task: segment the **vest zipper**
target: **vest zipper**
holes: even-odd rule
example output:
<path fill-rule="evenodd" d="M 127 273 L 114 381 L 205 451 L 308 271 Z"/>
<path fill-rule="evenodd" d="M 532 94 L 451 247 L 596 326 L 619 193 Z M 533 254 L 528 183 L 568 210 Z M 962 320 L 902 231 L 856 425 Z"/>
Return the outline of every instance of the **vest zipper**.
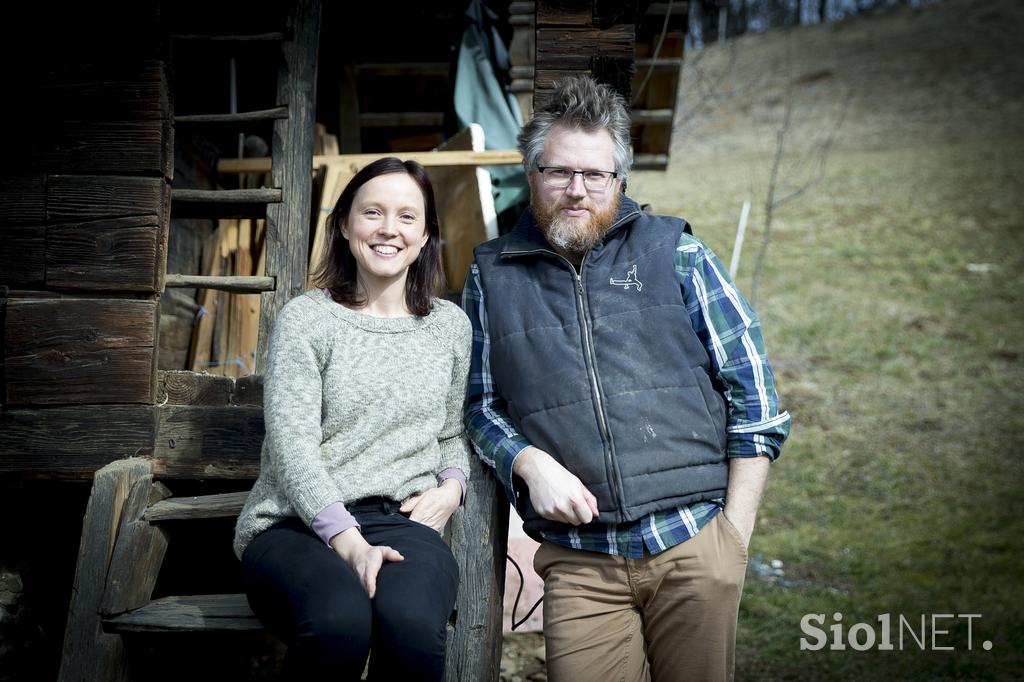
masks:
<path fill-rule="evenodd" d="M 619 512 L 626 513 L 620 493 L 621 487 L 621 481 L 618 470 L 615 464 L 611 446 L 611 438 L 605 415 L 605 409 L 597 376 L 595 353 L 585 299 L 581 273 L 586 257 L 585 254 L 578 273 L 573 267 L 577 285 L 577 298 L 580 308 L 581 325 L 587 369 L 595 398 L 598 418 L 598 422 L 604 447 L 605 464 L 612 478 L 610 482 L 614 499 Z"/>
<path fill-rule="evenodd" d="M 576 291 L 579 308 L 585 361 L 596 404 L 599 428 L 604 446 L 604 452 L 606 467 L 611 474 L 610 484 L 617 509 L 624 514 L 625 510 L 621 494 L 621 479 L 612 454 L 611 438 L 605 415 L 605 410 L 597 376 L 595 354 L 582 282 L 582 270 L 589 251 L 582 258 L 578 272 L 574 265 L 560 254 L 549 249 L 540 248 L 527 251 L 512 251 L 501 253 L 502 257 L 542 254 L 553 255 L 568 265 L 576 281 Z M 635 210 L 616 221 L 609 229 L 606 235 L 628 220 L 640 214 Z"/>

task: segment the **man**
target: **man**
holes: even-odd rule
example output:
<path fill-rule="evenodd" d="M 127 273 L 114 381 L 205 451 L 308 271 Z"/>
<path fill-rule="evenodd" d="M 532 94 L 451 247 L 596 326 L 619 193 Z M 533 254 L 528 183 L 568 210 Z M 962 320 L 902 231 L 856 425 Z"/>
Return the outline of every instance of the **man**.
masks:
<path fill-rule="evenodd" d="M 523 519 L 526 532 L 541 542 L 534 565 L 545 582 L 544 613 L 548 673 L 553 681 L 644 680 L 705 680 L 732 677 L 737 616 L 750 538 L 767 473 L 789 431 L 789 415 L 780 410 L 757 318 L 715 257 L 682 220 L 646 214 L 623 193 L 631 160 L 628 114 L 621 96 L 587 76 L 565 79 L 518 136 L 531 191 L 531 205 L 511 232 L 477 248 L 462 302 L 474 326 L 474 349 L 465 419 L 477 453 L 494 470 Z"/>

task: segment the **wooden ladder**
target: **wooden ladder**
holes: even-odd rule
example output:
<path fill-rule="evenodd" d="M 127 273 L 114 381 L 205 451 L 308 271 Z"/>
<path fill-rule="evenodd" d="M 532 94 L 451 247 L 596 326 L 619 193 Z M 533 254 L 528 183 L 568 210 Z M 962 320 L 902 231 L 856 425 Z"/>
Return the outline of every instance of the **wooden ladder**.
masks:
<path fill-rule="evenodd" d="M 263 627 L 253 615 L 243 594 L 190 594 L 152 598 L 168 548 L 167 524 L 237 517 L 248 495 L 247 491 L 177 498 L 153 474 L 167 463 L 139 457 L 116 461 L 96 471 L 84 519 L 59 680 L 99 681 L 149 678 L 145 672 L 133 668 L 124 636 L 165 633 L 263 633 Z M 320 7 L 319 0 L 295 0 L 288 26 L 283 32 L 254 35 L 179 35 L 174 45 L 221 50 L 236 44 L 250 50 L 256 44 L 277 44 L 281 53 L 276 107 L 233 114 L 196 114 L 176 118 L 176 124 L 221 126 L 272 119 L 271 187 L 258 189 L 172 191 L 172 215 L 205 217 L 266 216 L 266 275 L 261 277 L 218 277 L 168 273 L 165 287 L 205 288 L 261 295 L 260 325 L 255 364 L 257 374 L 263 370 L 272 322 L 283 304 L 306 289 L 312 173 L 313 100 Z M 448 632 L 446 675 L 448 681 L 498 680 L 502 639 L 502 612 L 508 508 L 503 492 L 482 463 L 473 456 L 470 466 L 466 504 L 452 520 L 448 537 L 461 573 L 460 590 Z M 245 406 L 259 405 L 262 386 L 258 375 L 231 382 L 232 397 L 245 392 Z M 237 478 L 238 462 L 225 453 L 223 463 L 214 458 L 210 478 Z M 182 437 L 207 439 L 206 426 L 183 424 Z M 180 372 L 197 385 L 218 377 Z M 210 440 L 227 443 L 222 432 Z M 207 427 L 224 430 L 223 423 Z"/>
<path fill-rule="evenodd" d="M 121 680 L 141 676 L 131 671 L 122 634 L 143 632 L 262 631 L 243 594 L 174 596 L 150 600 L 169 544 L 163 522 L 238 516 L 248 492 L 175 498 L 164 484 L 154 481 L 152 463 L 140 457 L 114 461 L 96 472 L 84 521 L 58 679 L 92 681 Z M 320 21 L 320 0 L 293 0 L 282 31 L 250 35 L 174 34 L 174 50 L 278 49 L 279 53 L 275 107 L 258 111 L 202 114 L 175 117 L 175 125 L 243 126 L 256 121 L 273 121 L 271 188 L 214 190 L 171 189 L 171 217 L 265 217 L 266 221 L 266 277 L 167 275 L 164 287 L 202 288 L 260 295 L 260 324 L 255 367 L 258 374 L 264 366 L 271 325 L 285 302 L 305 291 L 309 236 L 316 61 Z"/>

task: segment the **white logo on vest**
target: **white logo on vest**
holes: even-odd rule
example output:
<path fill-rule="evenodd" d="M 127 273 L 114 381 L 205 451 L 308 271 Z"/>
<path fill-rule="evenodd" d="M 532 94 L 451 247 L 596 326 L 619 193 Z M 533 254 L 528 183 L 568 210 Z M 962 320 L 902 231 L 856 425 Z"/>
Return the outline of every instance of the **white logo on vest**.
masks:
<path fill-rule="evenodd" d="M 621 286 L 627 290 L 634 285 L 639 293 L 642 289 L 642 283 L 636 277 L 637 266 L 635 263 L 632 268 L 629 270 L 625 279 L 610 278 L 610 284 L 614 286 Z"/>

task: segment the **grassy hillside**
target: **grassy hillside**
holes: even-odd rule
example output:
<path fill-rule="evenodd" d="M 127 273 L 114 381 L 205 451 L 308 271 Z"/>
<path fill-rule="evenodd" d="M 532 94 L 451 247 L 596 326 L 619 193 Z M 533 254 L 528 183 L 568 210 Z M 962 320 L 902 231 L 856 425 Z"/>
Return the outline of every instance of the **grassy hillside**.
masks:
<path fill-rule="evenodd" d="M 741 611 L 737 677 L 741 679 L 1002 679 L 1024 676 L 1024 551 L 1024 461 L 1016 441 L 1024 428 L 1024 314 L 1024 236 L 1020 194 L 1024 172 L 1024 55 L 1016 43 L 1024 28 L 1024 6 L 1009 0 L 952 0 L 922 9 L 892 8 L 846 22 L 750 36 L 687 56 L 670 168 L 666 173 L 635 173 L 629 194 L 660 212 L 683 216 L 728 264 L 742 202 L 753 203 L 737 281 L 749 294 L 758 250 L 763 246 L 766 192 L 788 108 L 776 197 L 808 188 L 775 209 L 758 304 L 782 399 L 794 417 L 793 434 L 772 476 L 750 551 L 751 567 Z M 800 651 L 802 615 L 825 613 L 824 630 L 838 611 L 845 631 L 856 622 L 870 623 L 879 635 L 878 615 L 892 613 L 895 651 Z M 904 631 L 902 652 L 896 638 L 900 614 L 920 633 L 921 615 L 927 616 L 925 651 Z M 934 644 L 955 650 L 933 650 L 932 614 L 981 614 L 973 619 L 939 617 Z M 972 650 L 967 650 L 967 623 L 972 625 Z"/>

